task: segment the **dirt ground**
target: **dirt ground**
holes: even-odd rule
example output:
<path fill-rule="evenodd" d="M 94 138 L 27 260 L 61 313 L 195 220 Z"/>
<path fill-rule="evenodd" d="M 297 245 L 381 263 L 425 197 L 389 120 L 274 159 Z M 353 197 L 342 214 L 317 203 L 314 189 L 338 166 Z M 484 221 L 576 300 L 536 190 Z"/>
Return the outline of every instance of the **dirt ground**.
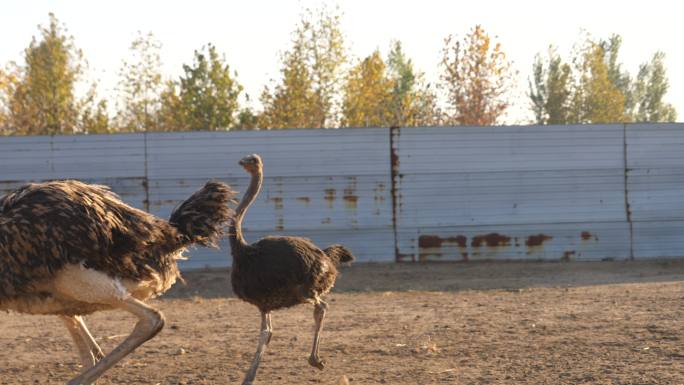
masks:
<path fill-rule="evenodd" d="M 322 339 L 321 356 L 328 366 L 321 372 L 306 364 L 312 337 L 312 307 L 302 306 L 274 313 L 274 335 L 260 367 L 256 384 L 397 384 L 684 384 L 684 261 L 639 262 L 360 264 L 345 269 L 328 301 L 330 305 Z M 99 384 L 239 384 L 256 348 L 259 323 L 258 310 L 232 297 L 227 270 L 186 273 L 187 286 L 179 285 L 153 304 L 166 313 L 166 329 L 106 374 Z M 63 384 L 81 369 L 65 328 L 55 317 L 31 316 L 0 313 L 0 384 Z M 121 341 L 136 320 L 121 312 L 103 312 L 86 318 L 91 330 L 106 352 Z"/>

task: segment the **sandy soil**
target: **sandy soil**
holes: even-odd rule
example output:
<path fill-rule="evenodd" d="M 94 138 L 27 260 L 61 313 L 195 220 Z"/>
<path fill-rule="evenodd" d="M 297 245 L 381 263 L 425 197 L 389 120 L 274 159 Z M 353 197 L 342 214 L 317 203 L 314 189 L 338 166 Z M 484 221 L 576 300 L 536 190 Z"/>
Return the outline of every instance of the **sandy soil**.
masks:
<path fill-rule="evenodd" d="M 257 376 L 256 384 L 344 384 L 394 384 L 684 384 L 684 261 L 656 261 L 650 262 L 543 263 L 364 264 L 345 269 L 330 297 L 320 356 L 328 362 L 324 372 L 311 368 L 307 363 L 312 336 L 313 317 L 310 305 L 274 313 L 274 335 Z M 239 384 L 256 348 L 259 318 L 257 310 L 231 296 L 227 271 L 202 271 L 186 274 L 188 286 L 178 286 L 161 299 L 151 302 L 167 315 L 166 329 L 106 374 L 99 384 Z M 29 316 L 1 313 L 0 318 L 0 384 L 63 384 L 80 370 L 77 355 L 62 324 L 55 317 Z M 106 352 L 121 341 L 136 320 L 121 312 L 104 312 L 87 317 L 87 323 Z"/>

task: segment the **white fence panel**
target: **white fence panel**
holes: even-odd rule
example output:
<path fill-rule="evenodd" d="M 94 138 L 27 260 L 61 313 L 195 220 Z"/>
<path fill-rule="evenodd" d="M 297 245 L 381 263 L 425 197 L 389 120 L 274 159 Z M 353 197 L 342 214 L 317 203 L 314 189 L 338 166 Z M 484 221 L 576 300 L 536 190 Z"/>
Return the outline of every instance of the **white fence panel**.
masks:
<path fill-rule="evenodd" d="M 148 160 L 150 187 L 150 211 L 166 218 L 172 209 L 207 180 L 213 178 L 226 181 L 237 190 L 245 191 L 250 177 L 238 164 L 239 158 L 252 153 L 260 154 L 264 162 L 264 187 L 246 216 L 243 229 L 247 238 L 252 241 L 269 234 L 298 235 L 310 238 L 321 246 L 336 242 L 343 243 L 351 249 L 361 261 L 394 261 L 394 240 L 390 188 L 390 166 L 387 156 L 389 138 L 387 129 L 338 129 L 334 130 L 296 130 L 278 131 L 153 134 L 148 135 Z M 220 251 L 201 249 L 192 252 L 192 258 L 185 263 L 185 267 L 221 266 L 230 264 L 228 248 L 224 241 Z"/>
<path fill-rule="evenodd" d="M 626 149 L 628 154 L 627 177 L 628 185 L 629 205 L 633 227 L 633 245 L 635 257 L 643 258 L 662 257 L 678 257 L 684 255 L 684 124 L 635 124 L 626 126 Z"/>
<path fill-rule="evenodd" d="M 584 260 L 684 256 L 684 124 L 635 124 L 627 125 L 394 128 L 125 134 L 115 135 L 14 137 L 0 137 L 0 195 L 28 182 L 71 178 L 110 185 L 127 203 L 166 218 L 174 207 L 210 179 L 224 180 L 242 192 L 250 181 L 236 161 L 249 153 L 261 153 L 266 167 L 263 191 L 245 218 L 245 236 L 252 241 L 269 234 L 306 235 L 322 246 L 336 241 L 348 245 L 362 261 L 507 259 Z M 220 250 L 194 249 L 184 268 L 227 266 L 231 262 L 225 240 Z"/>
<path fill-rule="evenodd" d="M 626 223 L 623 136 L 623 125 L 604 125 L 600 126 L 550 126 L 411 128 L 392 129 L 392 144 L 395 188 L 397 192 L 397 223 L 399 258 L 407 260 L 532 259 L 583 259 L 626 258 L 629 254 L 629 228 Z"/>

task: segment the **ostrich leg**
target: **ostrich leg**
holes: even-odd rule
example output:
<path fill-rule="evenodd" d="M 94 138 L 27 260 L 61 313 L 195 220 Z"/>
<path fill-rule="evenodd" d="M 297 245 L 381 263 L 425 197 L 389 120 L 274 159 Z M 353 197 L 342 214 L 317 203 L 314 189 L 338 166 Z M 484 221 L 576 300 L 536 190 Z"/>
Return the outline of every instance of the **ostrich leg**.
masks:
<path fill-rule="evenodd" d="M 320 338 L 320 334 L 322 329 L 324 317 L 328 306 L 327 303 L 322 300 L 318 299 L 318 301 L 315 305 L 314 309 L 315 331 L 312 349 L 311 354 L 309 358 L 309 364 L 321 370 L 324 368 L 324 361 L 320 359 L 318 354 Z"/>
<path fill-rule="evenodd" d="M 77 316 L 59 316 L 69 332 L 78 351 L 82 366 L 85 369 L 92 367 L 101 357 L 99 357 L 93 352 L 92 347 L 83 337 Z"/>
<path fill-rule="evenodd" d="M 91 354 L 95 360 L 91 366 L 96 364 L 100 360 L 104 357 L 104 354 L 95 340 L 83 321 L 83 317 L 76 315 L 78 316 L 68 317 L 73 319 L 72 322 L 76 324 L 78 332 L 82 340 L 87 344 Z"/>
<path fill-rule="evenodd" d="M 163 328 L 164 322 L 163 316 L 159 311 L 132 297 L 119 280 L 110 278 L 107 274 L 95 270 L 82 268 L 65 269 L 54 280 L 56 295 L 82 302 L 106 304 L 130 312 L 139 319 L 130 335 L 118 346 L 93 366 L 85 369 L 80 375 L 68 382 L 68 385 L 81 385 L 92 384 L 106 371 L 144 342 L 152 338 Z M 87 343 L 78 330 L 72 329 L 76 331 L 72 335 L 78 334 L 83 345 Z"/>
<path fill-rule="evenodd" d="M 105 356 L 101 349 L 87 328 L 81 316 L 75 316 L 78 323 L 79 329 L 81 336 L 88 344 L 93 356 L 94 356 L 96 362 L 103 358 Z"/>
<path fill-rule="evenodd" d="M 262 355 L 272 336 L 271 316 L 270 312 L 261 312 L 261 325 L 259 342 L 255 356 L 251 365 L 241 385 L 250 385 L 253 383 Z"/>
<path fill-rule="evenodd" d="M 163 316 L 160 312 L 136 299 L 130 297 L 117 304 L 121 309 L 128 311 L 139 318 L 132 333 L 118 346 L 102 359 L 94 366 L 88 369 L 80 375 L 69 382 L 68 385 L 80 385 L 91 384 L 107 370 L 139 346 L 156 335 L 163 328 L 164 322 Z"/>

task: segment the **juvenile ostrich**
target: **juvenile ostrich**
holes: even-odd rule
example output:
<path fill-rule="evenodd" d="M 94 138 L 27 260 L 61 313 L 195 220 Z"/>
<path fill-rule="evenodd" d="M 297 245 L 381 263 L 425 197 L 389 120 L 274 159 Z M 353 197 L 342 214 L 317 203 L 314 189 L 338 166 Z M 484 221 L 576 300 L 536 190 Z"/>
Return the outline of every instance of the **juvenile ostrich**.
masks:
<path fill-rule="evenodd" d="M 165 291 L 176 281 L 179 273 L 176 262 L 186 247 L 193 244 L 210 245 L 216 241 L 233 213 L 229 207 L 235 194 L 226 184 L 210 181 L 173 211 L 168 222 L 125 204 L 106 187 L 73 181 L 58 181 L 26 185 L 0 199 L 0 310 L 13 310 L 21 313 L 58 315 L 66 326 L 77 348 L 84 370 L 67 384 L 91 384 L 107 370 L 140 345 L 156 335 L 164 326 L 164 317 L 159 311 L 142 302 Z M 105 309 L 120 309 L 130 312 L 139 319 L 130 335 L 108 355 L 104 355 L 86 327 L 81 316 Z"/>
<path fill-rule="evenodd" d="M 254 154 L 242 158 L 239 162 L 251 176 L 250 184 L 235 211 L 235 216 L 229 229 L 229 237 L 233 259 L 231 276 L 233 292 L 241 299 L 258 307 L 261 313 L 261 332 L 256 353 L 242 385 L 252 384 L 262 355 L 272 336 L 271 311 L 304 303 L 314 303 L 315 334 L 309 364 L 319 369 L 323 369 L 324 363 L 318 356 L 319 339 L 327 304 L 320 298 L 332 288 L 338 273 L 337 266 L 342 262 L 352 262 L 354 258 L 350 251 L 341 245 L 333 245 L 323 250 L 314 245 L 310 240 L 299 237 L 266 237 L 250 245 L 246 243 L 241 230 L 241 224 L 247 209 L 254 201 L 261 187 L 263 179 L 262 160 L 258 155 Z"/>

